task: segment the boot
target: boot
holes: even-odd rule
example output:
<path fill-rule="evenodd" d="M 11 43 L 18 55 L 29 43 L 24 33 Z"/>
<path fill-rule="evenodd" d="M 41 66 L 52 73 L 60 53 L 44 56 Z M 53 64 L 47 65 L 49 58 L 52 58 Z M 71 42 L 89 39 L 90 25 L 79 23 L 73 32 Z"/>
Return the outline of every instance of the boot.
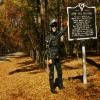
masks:
<path fill-rule="evenodd" d="M 53 89 L 51 89 L 51 93 L 56 94 L 57 92 Z"/>

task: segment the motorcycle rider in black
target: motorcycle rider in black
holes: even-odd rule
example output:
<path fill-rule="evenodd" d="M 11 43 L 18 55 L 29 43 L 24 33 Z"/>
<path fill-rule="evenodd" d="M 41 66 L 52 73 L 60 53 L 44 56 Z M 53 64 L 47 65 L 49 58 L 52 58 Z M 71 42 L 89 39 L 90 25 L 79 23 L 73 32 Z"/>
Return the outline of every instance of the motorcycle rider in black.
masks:
<path fill-rule="evenodd" d="M 49 77 L 50 89 L 52 93 L 56 93 L 55 88 L 56 90 L 57 85 L 59 89 L 63 89 L 63 84 L 62 75 L 62 71 L 61 64 L 59 58 L 59 48 L 60 50 L 59 45 L 59 38 L 62 36 L 63 32 L 58 32 L 57 27 L 58 22 L 56 21 L 58 20 L 54 19 L 50 22 L 51 31 L 49 35 L 47 35 L 45 40 L 46 42 L 46 48 L 48 59 L 49 73 Z M 57 77 L 54 81 L 54 66 L 56 69 L 57 73 Z"/>

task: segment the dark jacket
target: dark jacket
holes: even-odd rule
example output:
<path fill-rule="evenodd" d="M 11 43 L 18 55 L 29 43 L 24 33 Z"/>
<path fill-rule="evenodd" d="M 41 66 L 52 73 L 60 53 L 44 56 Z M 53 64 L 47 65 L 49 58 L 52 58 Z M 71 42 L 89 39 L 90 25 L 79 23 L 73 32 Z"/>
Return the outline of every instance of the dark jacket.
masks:
<path fill-rule="evenodd" d="M 52 32 L 46 36 L 45 43 L 46 41 L 46 55 L 47 55 L 49 59 L 54 59 L 59 57 L 59 39 L 66 30 L 65 28 L 63 31 L 58 32 L 58 31 L 54 33 Z"/>
<path fill-rule="evenodd" d="M 49 59 L 52 59 L 57 57 L 59 53 L 58 54 L 59 50 L 59 46 L 58 39 L 56 39 L 56 35 L 52 33 L 51 33 L 47 36 L 46 37 L 46 53 Z"/>

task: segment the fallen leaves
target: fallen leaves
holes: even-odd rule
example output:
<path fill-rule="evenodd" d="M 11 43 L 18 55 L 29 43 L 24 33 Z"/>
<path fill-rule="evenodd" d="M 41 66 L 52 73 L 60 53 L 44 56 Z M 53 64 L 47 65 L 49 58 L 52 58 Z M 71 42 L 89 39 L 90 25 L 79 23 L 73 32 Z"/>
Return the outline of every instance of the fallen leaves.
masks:
<path fill-rule="evenodd" d="M 63 71 L 63 81 L 65 89 L 61 90 L 60 91 L 57 87 L 57 94 L 53 94 L 50 92 L 49 85 L 48 75 L 45 71 L 45 70 L 40 69 L 35 66 L 31 58 L 27 56 L 25 57 L 20 57 L 25 54 L 18 53 L 9 58 L 10 61 L 6 61 L 0 62 L 0 100 L 94 100 L 99 100 L 100 98 L 100 94 L 99 96 L 100 90 L 100 71 L 94 66 L 88 64 L 87 66 L 88 76 L 88 85 L 84 85 L 82 81 L 81 82 L 82 76 L 82 64 L 81 59 L 79 60 L 76 59 L 68 61 L 69 62 L 65 61 L 62 65 Z M 96 63 L 99 63 L 98 59 L 100 59 L 100 57 L 93 57 L 90 59 L 95 60 Z M 10 75 L 9 73 L 13 71 L 15 71 L 17 72 L 14 73 Z M 20 72 L 17 71 L 19 68 L 20 70 Z"/>

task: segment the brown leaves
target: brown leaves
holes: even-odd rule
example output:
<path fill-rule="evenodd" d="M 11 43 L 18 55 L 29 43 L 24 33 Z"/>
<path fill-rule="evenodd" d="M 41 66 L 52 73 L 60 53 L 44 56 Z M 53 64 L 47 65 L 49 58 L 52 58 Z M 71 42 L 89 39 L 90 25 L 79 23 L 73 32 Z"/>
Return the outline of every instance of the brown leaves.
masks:
<path fill-rule="evenodd" d="M 93 99 L 95 100 L 99 100 L 100 96 L 99 94 L 100 92 L 100 72 L 99 70 L 94 74 L 90 76 L 88 76 L 88 84 L 86 85 L 83 84 L 80 80 L 81 79 L 73 78 L 70 80 L 67 79 L 70 77 L 74 77 L 82 73 L 81 71 L 80 60 L 79 61 L 75 60 L 66 61 L 64 64 L 64 65 L 66 64 L 67 65 L 63 67 L 63 81 L 65 89 L 60 91 L 58 88 L 56 89 L 58 93 L 54 95 L 50 92 L 49 82 L 48 78 L 48 74 L 46 74 L 46 72 L 41 69 L 40 69 L 33 63 L 31 58 L 27 56 L 24 55 L 24 53 L 18 52 L 19 53 L 12 54 L 12 56 L 9 55 L 9 61 L 3 60 L 5 61 L 0 62 L 0 99 L 5 100 L 9 98 L 9 100 L 62 100 L 81 100 L 89 100 Z M 100 57 L 91 57 L 95 59 L 97 62 Z M 13 71 L 17 71 L 16 72 L 10 75 L 8 73 Z M 92 73 L 90 70 L 91 70 L 93 66 L 89 66 L 89 69 L 90 73 Z M 17 72 L 18 71 L 20 72 Z"/>

